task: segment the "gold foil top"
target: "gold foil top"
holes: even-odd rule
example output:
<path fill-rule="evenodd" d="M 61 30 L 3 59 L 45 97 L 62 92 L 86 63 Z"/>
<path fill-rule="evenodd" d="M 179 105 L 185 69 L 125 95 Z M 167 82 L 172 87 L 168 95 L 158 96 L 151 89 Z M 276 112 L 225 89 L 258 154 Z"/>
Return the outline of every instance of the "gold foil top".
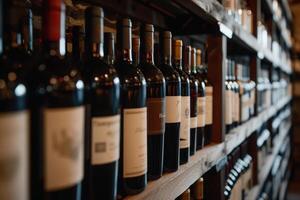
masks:
<path fill-rule="evenodd" d="M 197 49 L 196 54 L 196 65 L 199 66 L 202 64 L 202 57 L 201 59 L 202 54 L 201 49 Z"/>
<path fill-rule="evenodd" d="M 181 60 L 182 58 L 182 48 L 183 44 L 182 40 L 175 40 L 173 43 L 173 52 L 175 60 Z"/>
<path fill-rule="evenodd" d="M 190 200 L 190 189 L 187 189 L 181 196 L 181 200 Z"/>
<path fill-rule="evenodd" d="M 197 180 L 194 187 L 194 196 L 195 200 L 202 200 L 203 198 L 203 178 L 201 178 Z"/>

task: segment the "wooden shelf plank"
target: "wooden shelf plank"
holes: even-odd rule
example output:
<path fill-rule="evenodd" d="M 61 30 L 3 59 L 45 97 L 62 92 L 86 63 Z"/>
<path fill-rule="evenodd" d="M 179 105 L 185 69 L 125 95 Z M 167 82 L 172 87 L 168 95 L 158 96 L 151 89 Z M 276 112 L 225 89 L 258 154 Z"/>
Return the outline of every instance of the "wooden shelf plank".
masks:
<path fill-rule="evenodd" d="M 216 165 L 217 161 L 226 156 L 224 152 L 224 145 L 222 142 L 221 144 L 213 145 L 207 147 L 202 150 L 198 151 L 190 160 L 187 164 L 180 166 L 179 170 L 173 173 L 169 173 L 164 175 L 159 179 L 155 181 L 150 182 L 147 187 L 145 191 L 137 195 L 127 197 L 124 199 L 131 200 L 151 200 L 156 199 L 173 200 L 181 194 L 192 184 L 211 168 Z"/>
<path fill-rule="evenodd" d="M 230 131 L 226 136 L 225 140 L 226 152 L 229 153 L 238 146 L 245 140 L 256 130 L 261 127 L 261 125 L 273 116 L 280 109 L 289 102 L 290 102 L 291 98 L 292 97 L 285 97 L 285 98 L 279 101 L 276 105 L 272 106 L 259 114 L 255 117 L 251 119 L 247 122 L 236 128 Z"/>
<path fill-rule="evenodd" d="M 249 200 L 257 199 L 260 192 L 263 186 L 266 181 L 269 174 L 271 170 L 275 159 L 278 154 L 280 149 L 282 145 L 285 141 L 286 136 L 287 136 L 289 131 L 291 127 L 291 122 L 289 122 L 283 130 L 280 135 L 277 136 L 277 138 L 275 138 L 275 146 L 273 147 L 272 154 L 267 157 L 265 162 L 264 166 L 259 173 L 258 178 L 258 185 L 257 185 L 254 187 L 252 189 L 248 194 L 249 195 L 245 198 Z"/>
<path fill-rule="evenodd" d="M 148 185 L 144 192 L 133 196 L 129 196 L 124 199 L 129 200 L 149 200 L 156 199 L 173 200 L 185 191 L 191 185 L 204 174 L 218 163 L 219 159 L 220 160 L 230 153 L 235 148 L 241 144 L 248 136 L 264 122 L 267 120 L 292 99 L 290 97 L 286 97 L 280 101 L 275 105 L 264 111 L 260 114 L 242 125 L 231 131 L 229 135 L 226 136 L 225 142 L 218 144 L 211 145 L 199 151 L 193 156 L 190 159 L 188 163 L 179 167 L 179 170 L 173 173 L 164 174 L 161 178 L 155 181 L 151 181 Z"/>

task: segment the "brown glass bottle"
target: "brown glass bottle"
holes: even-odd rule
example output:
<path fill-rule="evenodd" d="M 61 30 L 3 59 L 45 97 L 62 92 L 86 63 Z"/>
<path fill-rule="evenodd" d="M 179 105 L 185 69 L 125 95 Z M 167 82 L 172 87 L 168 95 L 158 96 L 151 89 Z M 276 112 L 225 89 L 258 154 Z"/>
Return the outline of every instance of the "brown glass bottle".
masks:
<path fill-rule="evenodd" d="M 204 82 L 205 82 L 205 97 L 206 101 L 205 115 L 205 129 L 204 144 L 206 145 L 211 143 L 212 135 L 213 114 L 213 86 L 209 79 L 208 78 L 208 65 L 207 67 L 208 52 L 206 52 L 205 55 L 205 61 L 202 66 L 202 70 L 199 72 L 202 73 Z"/>
<path fill-rule="evenodd" d="M 140 70 L 132 64 L 132 23 L 130 19 L 124 19 L 117 22 L 117 58 L 116 67 L 120 79 L 121 89 L 121 143 L 118 186 L 118 193 L 122 196 L 129 194 L 135 194 L 143 191 L 147 183 L 147 121 L 146 92 L 147 94 L 146 81 L 144 76 Z"/>
<path fill-rule="evenodd" d="M 175 40 L 173 43 L 173 65 L 179 74 L 181 79 L 181 114 L 180 135 L 180 164 L 182 164 L 187 163 L 189 159 L 190 137 L 190 81 L 188 75 L 183 71 L 182 62 L 182 47 L 183 45 L 182 40 Z"/>
<path fill-rule="evenodd" d="M 160 40 L 161 60 L 158 66 L 165 78 L 166 82 L 166 122 L 165 129 L 164 152 L 164 171 L 168 172 L 172 172 L 177 170 L 179 165 L 179 139 L 181 112 L 181 82 L 180 77 L 178 73 L 172 66 L 172 35 L 170 31 L 160 32 Z"/>
<path fill-rule="evenodd" d="M 192 75 L 192 71 L 191 58 L 192 49 L 190 45 L 185 47 L 184 58 L 184 70 L 189 77 L 190 83 L 190 155 L 194 155 L 196 150 L 197 138 L 197 110 L 198 104 L 197 106 L 198 90 L 198 81 L 194 75 Z M 195 58 L 193 55 L 193 59 Z"/>
<path fill-rule="evenodd" d="M 206 102 L 205 95 L 205 83 L 201 72 L 202 62 L 202 56 L 201 51 L 202 50 L 193 48 L 192 51 L 191 64 L 192 62 L 192 75 L 196 77 L 198 81 L 198 88 L 197 109 L 197 142 L 196 146 L 197 150 L 201 149 L 204 145 L 204 141 L 205 137 L 204 133 L 205 123 Z"/>
<path fill-rule="evenodd" d="M 116 199 L 117 193 L 117 180 L 119 155 L 120 123 L 120 81 L 117 75 L 116 69 L 114 67 L 114 35 L 111 33 L 102 34 L 104 29 L 103 24 L 104 13 L 101 7 L 88 7 L 85 12 L 85 28 L 86 32 L 85 41 L 85 51 L 86 59 L 84 65 L 88 70 L 87 82 L 89 89 L 87 94 L 89 101 L 91 116 L 86 123 L 89 123 L 91 127 L 86 143 L 87 149 L 89 155 L 88 174 L 86 174 L 88 181 L 87 195 L 86 198 L 93 200 L 103 198 L 103 199 L 112 200 Z"/>
<path fill-rule="evenodd" d="M 81 199 L 81 185 L 84 175 L 83 165 L 84 161 L 84 88 L 83 79 L 77 66 L 70 64 L 65 57 L 66 52 L 65 45 L 65 6 L 62 0 L 45 0 L 43 3 L 43 47 L 41 59 L 33 76 L 32 92 L 35 106 L 32 109 L 32 120 L 34 133 L 37 138 L 31 145 L 40 150 L 41 160 L 38 156 L 35 161 L 39 164 L 38 171 L 31 176 L 42 176 L 39 186 L 42 187 L 42 195 L 39 199 L 55 200 L 70 199 Z"/>
<path fill-rule="evenodd" d="M 1 1 L 0 4 L 0 88 L 0 125 L 1 129 L 0 140 L 0 144 L 2 151 L 0 156 L 1 164 L 0 183 L 1 181 L 0 199 L 30 200 L 28 183 L 30 179 L 29 174 L 29 153 L 30 143 L 29 139 L 30 135 L 29 130 L 29 116 L 28 107 L 29 88 L 24 75 L 24 71 L 31 67 L 30 58 L 31 56 L 29 52 L 28 43 L 22 43 L 21 39 L 24 35 L 20 27 L 23 19 L 29 20 L 27 9 L 24 2 L 15 1 Z"/>
<path fill-rule="evenodd" d="M 229 70 L 231 63 L 231 61 L 227 59 L 226 58 L 225 67 L 225 74 L 226 72 L 225 81 L 225 117 L 226 133 L 228 133 L 232 128 L 233 118 L 232 114 L 233 114 L 232 104 L 233 98 L 233 91 L 231 82 L 229 78 L 230 70 Z"/>
<path fill-rule="evenodd" d="M 142 25 L 141 36 L 141 61 L 139 65 L 140 69 L 144 75 L 147 83 L 147 132 L 148 172 L 148 179 L 153 180 L 158 178 L 162 176 L 163 168 L 164 139 L 165 127 L 165 118 L 166 96 L 166 85 L 164 77 L 161 71 L 155 66 L 154 61 L 154 56 L 153 52 L 154 48 L 154 29 L 153 25 L 149 24 Z"/>

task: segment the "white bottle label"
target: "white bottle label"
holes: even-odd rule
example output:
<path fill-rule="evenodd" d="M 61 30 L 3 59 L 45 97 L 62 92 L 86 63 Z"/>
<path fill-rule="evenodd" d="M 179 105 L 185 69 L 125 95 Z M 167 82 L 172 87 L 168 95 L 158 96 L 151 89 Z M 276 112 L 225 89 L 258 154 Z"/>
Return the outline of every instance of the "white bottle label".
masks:
<path fill-rule="evenodd" d="M 228 125 L 232 124 L 232 91 L 230 90 L 226 90 L 225 93 L 225 124 Z"/>
<path fill-rule="evenodd" d="M 182 96 L 181 109 L 181 116 L 180 133 L 180 148 L 188 148 L 190 145 L 190 96 Z"/>
<path fill-rule="evenodd" d="M 138 108 L 124 109 L 123 112 L 123 147 L 123 177 L 126 178 L 141 176 L 147 172 L 147 108 L 146 107 L 142 108 Z"/>
<path fill-rule="evenodd" d="M 28 112 L 24 111 L 16 112 L 0 113 L 0 145 L 1 149 L 0 154 L 0 199 L 7 200 L 29 200 L 29 186 L 29 170 L 28 165 L 29 155 L 29 116 Z"/>
<path fill-rule="evenodd" d="M 190 128 L 192 129 L 193 128 L 197 128 L 197 117 L 191 117 L 190 120 Z"/>
<path fill-rule="evenodd" d="M 205 119 L 206 115 L 206 98 L 204 97 L 198 97 L 197 100 L 197 107 L 198 105 L 197 111 L 198 115 L 197 116 L 197 126 L 200 127 L 204 127 L 205 125 L 206 117 Z"/>
<path fill-rule="evenodd" d="M 45 187 L 46 191 L 51 191 L 68 187 L 80 182 L 83 178 L 83 160 L 84 146 L 83 142 L 84 134 L 84 106 L 79 107 L 61 108 L 46 108 L 44 115 L 44 123 L 45 128 L 44 135 L 44 152 L 45 164 L 44 168 L 45 178 Z"/>
<path fill-rule="evenodd" d="M 166 123 L 177 123 L 181 121 L 181 96 L 166 96 Z"/>
<path fill-rule="evenodd" d="M 206 113 L 205 117 L 206 119 L 205 124 L 207 125 L 211 125 L 213 121 L 213 87 L 211 86 L 207 86 L 206 89 Z"/>
<path fill-rule="evenodd" d="M 119 159 L 119 151 L 120 129 L 120 115 L 113 115 L 115 116 L 97 117 L 93 117 L 92 120 L 92 131 L 91 154 L 91 161 L 92 165 L 97 165 L 109 163 L 113 162 Z"/>

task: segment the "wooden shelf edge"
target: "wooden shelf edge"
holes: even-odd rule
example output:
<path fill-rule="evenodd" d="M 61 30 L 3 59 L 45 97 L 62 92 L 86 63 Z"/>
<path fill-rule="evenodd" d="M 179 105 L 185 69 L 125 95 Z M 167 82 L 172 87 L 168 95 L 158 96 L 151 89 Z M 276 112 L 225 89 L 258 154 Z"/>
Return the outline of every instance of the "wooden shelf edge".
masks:
<path fill-rule="evenodd" d="M 216 165 L 217 161 L 227 155 L 224 152 L 224 145 L 222 142 L 221 144 L 211 145 L 197 152 L 191 157 L 189 162 L 179 167 L 178 171 L 171 173 L 164 174 L 160 179 L 153 181 L 149 182 L 145 190 L 141 193 L 133 196 L 129 196 L 124 199 L 129 200 L 151 200 L 156 199 L 173 200 L 181 194 L 191 185 L 197 180 L 205 173 L 209 170 Z"/>
<path fill-rule="evenodd" d="M 248 200 L 258 199 L 257 198 L 263 186 L 266 181 L 269 174 L 271 170 L 275 159 L 279 152 L 282 145 L 285 141 L 285 137 L 287 136 L 289 131 L 291 127 L 291 122 L 289 122 L 286 126 L 285 131 L 280 134 L 275 140 L 276 140 L 275 145 L 272 151 L 272 154 L 268 156 L 265 162 L 264 167 L 259 173 L 258 178 L 258 185 L 257 185 L 254 187 L 252 189 L 248 194 L 246 198 Z"/>
<path fill-rule="evenodd" d="M 247 122 L 232 130 L 226 135 L 225 139 L 225 143 L 226 153 L 228 154 L 238 146 L 244 141 L 256 130 L 261 127 L 262 124 L 264 123 L 277 113 L 278 109 L 279 110 L 289 102 L 290 102 L 291 98 L 292 97 L 285 97 L 284 99 L 280 100 L 277 104 L 272 106 Z"/>

